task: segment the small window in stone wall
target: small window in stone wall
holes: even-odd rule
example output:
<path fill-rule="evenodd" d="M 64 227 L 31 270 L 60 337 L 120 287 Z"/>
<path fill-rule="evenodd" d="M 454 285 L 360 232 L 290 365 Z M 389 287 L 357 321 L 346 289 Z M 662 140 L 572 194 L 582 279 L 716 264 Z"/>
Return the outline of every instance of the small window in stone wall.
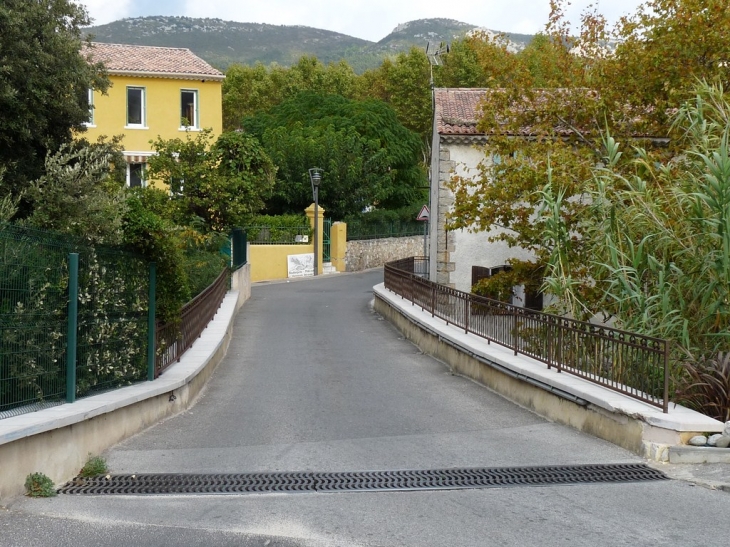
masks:
<path fill-rule="evenodd" d="M 472 266 L 472 272 L 471 285 L 472 287 L 481 280 L 486 278 L 491 277 L 491 273 L 490 268 L 486 267 L 478 266 Z"/>

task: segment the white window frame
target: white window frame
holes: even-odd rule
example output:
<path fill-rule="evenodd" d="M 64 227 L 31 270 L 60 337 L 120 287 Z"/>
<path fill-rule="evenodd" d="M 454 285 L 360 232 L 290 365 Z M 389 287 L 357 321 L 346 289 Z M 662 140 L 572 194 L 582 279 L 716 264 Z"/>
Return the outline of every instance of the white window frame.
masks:
<path fill-rule="evenodd" d="M 131 188 L 131 173 L 133 165 L 141 165 L 141 182 L 140 187 L 144 188 L 148 186 L 146 177 L 147 165 L 148 164 L 139 162 L 133 162 L 131 163 L 127 163 L 126 172 L 126 186 Z"/>
<path fill-rule="evenodd" d="M 95 122 L 95 118 L 94 95 L 94 90 L 89 87 L 87 96 L 88 100 L 89 113 L 89 117 L 87 121 L 84 125 L 88 127 L 96 127 Z"/>
<path fill-rule="evenodd" d="M 181 124 L 179 129 L 182 131 L 193 131 L 200 130 L 199 98 L 199 89 L 194 89 L 182 88 L 180 91 L 180 116 Z M 183 125 L 182 122 L 184 116 L 182 115 L 183 93 L 192 93 L 194 100 L 194 118 L 190 125 Z"/>
<path fill-rule="evenodd" d="M 147 129 L 146 122 L 146 88 L 139 86 L 126 86 L 126 107 L 125 120 L 126 122 L 125 129 Z M 141 123 L 135 124 L 129 122 L 130 113 L 129 110 L 129 94 L 131 90 L 137 90 L 141 92 Z"/>

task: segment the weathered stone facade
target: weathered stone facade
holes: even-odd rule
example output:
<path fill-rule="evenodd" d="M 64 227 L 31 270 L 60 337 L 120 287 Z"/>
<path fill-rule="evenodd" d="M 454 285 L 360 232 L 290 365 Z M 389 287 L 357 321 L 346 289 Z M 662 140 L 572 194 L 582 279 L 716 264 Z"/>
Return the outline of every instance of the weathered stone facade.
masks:
<path fill-rule="evenodd" d="M 371 268 L 383 266 L 386 262 L 414 256 L 422 256 L 424 252 L 424 240 L 423 236 L 406 237 L 348 241 L 345 259 L 346 263 L 346 271 L 350 272 L 359 271 Z"/>

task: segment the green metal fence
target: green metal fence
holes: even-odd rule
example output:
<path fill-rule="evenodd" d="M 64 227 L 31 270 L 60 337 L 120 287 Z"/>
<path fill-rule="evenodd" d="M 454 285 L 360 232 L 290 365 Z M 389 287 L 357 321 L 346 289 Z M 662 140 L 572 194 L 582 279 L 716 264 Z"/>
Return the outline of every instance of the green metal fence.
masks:
<path fill-rule="evenodd" d="M 271 226 L 248 226 L 244 228 L 247 235 L 248 242 L 252 245 L 270 245 L 293 244 L 304 244 L 312 242 L 313 232 L 311 226 L 298 226 L 294 227 L 282 226 L 277 227 Z"/>
<path fill-rule="evenodd" d="M 116 249 L 92 248 L 65 236 L 4 224 L 0 228 L 0 418 L 32 411 L 144 379 L 147 371 L 147 351 L 149 265 L 141 258 Z"/>
<path fill-rule="evenodd" d="M 390 222 L 372 223 L 359 222 L 350 220 L 347 224 L 347 241 L 371 239 L 378 239 L 396 237 L 422 236 L 424 232 L 424 223 L 416 221 L 410 222 L 394 221 Z"/>

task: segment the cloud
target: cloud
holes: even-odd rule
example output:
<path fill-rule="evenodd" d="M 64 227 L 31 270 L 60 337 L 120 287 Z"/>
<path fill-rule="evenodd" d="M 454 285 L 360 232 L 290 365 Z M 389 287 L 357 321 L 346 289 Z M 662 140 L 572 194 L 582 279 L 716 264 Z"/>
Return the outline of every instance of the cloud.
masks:
<path fill-rule="evenodd" d="M 82 0 L 77 3 L 85 6 L 92 19 L 92 25 L 98 25 L 105 24 L 125 17 L 129 17 L 132 9 L 132 0 L 115 0 L 113 3 L 108 0 Z"/>

